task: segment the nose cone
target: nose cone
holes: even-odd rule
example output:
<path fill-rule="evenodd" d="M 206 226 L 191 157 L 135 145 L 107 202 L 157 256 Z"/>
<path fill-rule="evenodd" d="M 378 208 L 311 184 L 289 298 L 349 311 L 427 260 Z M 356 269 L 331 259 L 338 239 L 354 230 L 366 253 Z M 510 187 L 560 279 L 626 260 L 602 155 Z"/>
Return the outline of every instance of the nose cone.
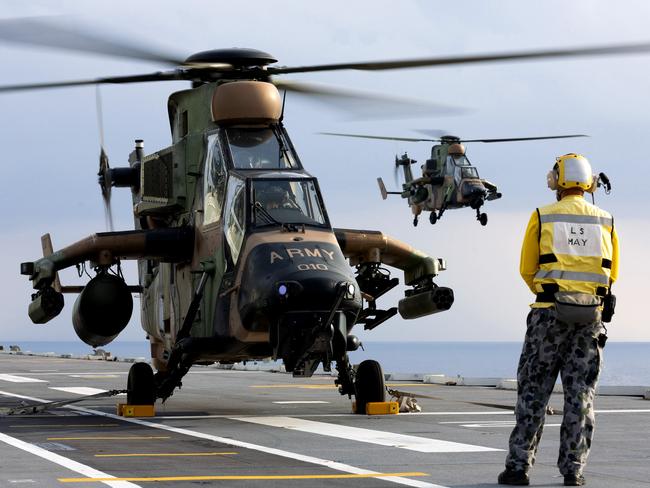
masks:
<path fill-rule="evenodd" d="M 301 242 L 294 244 L 270 243 L 260 244 L 248 255 L 244 268 L 239 294 L 239 309 L 243 326 L 250 330 L 266 330 L 287 314 L 299 312 L 313 312 L 315 316 L 327 315 L 336 304 L 340 294 L 342 297 L 337 309 L 355 317 L 361 309 L 361 299 L 359 289 L 351 270 L 338 246 L 328 243 L 317 243 Z"/>
<path fill-rule="evenodd" d="M 485 187 L 481 183 L 477 182 L 472 182 L 464 185 L 462 189 L 463 197 L 470 199 L 475 198 L 483 198 L 487 195 L 487 191 Z"/>

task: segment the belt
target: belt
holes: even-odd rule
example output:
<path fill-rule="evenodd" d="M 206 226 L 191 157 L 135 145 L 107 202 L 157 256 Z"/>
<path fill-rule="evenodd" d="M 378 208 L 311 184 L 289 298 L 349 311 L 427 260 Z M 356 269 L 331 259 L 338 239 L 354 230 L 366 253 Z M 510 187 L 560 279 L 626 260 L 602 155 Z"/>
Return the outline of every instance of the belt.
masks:
<path fill-rule="evenodd" d="M 549 303 L 555 302 L 555 295 L 559 290 L 559 285 L 557 284 L 547 283 L 549 284 L 541 284 L 543 291 L 536 294 L 536 303 Z M 602 297 L 607 295 L 607 287 L 598 286 L 596 290 L 596 295 Z"/>
<path fill-rule="evenodd" d="M 554 263 L 558 262 L 557 256 L 553 253 L 549 253 L 547 254 L 543 254 L 539 256 L 539 264 L 547 264 Z M 612 260 L 605 258 L 601 258 L 601 267 L 605 269 L 612 269 Z"/>

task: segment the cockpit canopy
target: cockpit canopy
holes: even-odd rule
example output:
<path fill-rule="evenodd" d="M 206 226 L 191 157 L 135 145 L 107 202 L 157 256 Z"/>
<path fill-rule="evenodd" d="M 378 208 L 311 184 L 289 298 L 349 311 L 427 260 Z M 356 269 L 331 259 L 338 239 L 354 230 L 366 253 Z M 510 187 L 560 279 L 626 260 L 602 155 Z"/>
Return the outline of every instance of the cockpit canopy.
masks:
<path fill-rule="evenodd" d="M 307 226 L 330 227 L 315 179 L 307 177 L 287 178 L 251 178 L 243 179 L 233 174 L 229 179 L 224 214 L 224 232 L 233 262 L 237 262 L 241 248 L 247 229 L 253 230 L 282 227 L 282 228 Z"/>
<path fill-rule="evenodd" d="M 446 174 L 453 175 L 457 184 L 459 184 L 462 179 L 471 178 L 479 179 L 479 175 L 476 167 L 472 166 L 468 158 L 463 154 L 447 155 L 446 166 Z"/>
<path fill-rule="evenodd" d="M 234 169 L 250 170 L 299 169 L 300 165 L 290 148 L 289 144 L 282 132 L 274 127 L 252 128 L 244 128 L 239 127 L 224 129 Z"/>
<path fill-rule="evenodd" d="M 326 226 L 326 219 L 319 193 L 314 179 L 307 178 L 299 179 L 252 179 L 250 192 L 252 206 L 251 223 L 254 227 L 259 227 L 283 224 Z"/>

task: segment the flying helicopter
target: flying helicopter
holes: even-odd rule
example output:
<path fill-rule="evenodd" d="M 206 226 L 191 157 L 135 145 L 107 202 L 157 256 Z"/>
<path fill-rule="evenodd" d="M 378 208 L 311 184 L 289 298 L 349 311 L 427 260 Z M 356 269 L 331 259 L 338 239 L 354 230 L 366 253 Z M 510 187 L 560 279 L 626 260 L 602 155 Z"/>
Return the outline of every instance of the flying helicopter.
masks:
<path fill-rule="evenodd" d="M 139 293 L 141 324 L 151 344 L 153 370 L 146 362 L 133 364 L 127 380 L 127 403 L 146 404 L 170 397 L 193 365 L 269 358 L 280 359 L 295 377 L 310 377 L 320 364 L 328 372 L 335 363 L 339 393 L 356 398 L 356 412 L 365 413 L 365 403 L 384 400 L 384 379 L 379 362 L 368 360 L 353 368 L 348 353 L 359 348 L 359 339 L 351 332 L 356 324 L 370 331 L 397 314 L 408 320 L 449 310 L 454 300 L 453 291 L 432 281 L 446 267 L 443 259 L 431 257 L 379 231 L 333 228 L 317 181 L 304 167 L 283 124 L 284 105 L 278 89 L 333 96 L 337 94 L 275 79 L 275 75 L 347 69 L 376 70 L 495 61 L 650 51 L 650 44 L 438 58 L 282 67 L 271 54 L 253 49 L 221 49 L 199 52 L 184 59 L 31 20 L 2 22 L 0 37 L 9 41 L 158 62 L 176 67 L 167 71 L 62 82 L 1 86 L 0 92 L 77 86 L 180 80 L 190 81 L 193 87 L 170 94 L 168 104 L 172 144 L 146 155 L 143 141 L 137 140 L 125 167 L 111 167 L 103 147 L 100 152 L 99 183 L 108 209 L 113 188 L 130 188 L 133 207 L 133 230 L 98 233 L 55 251 L 49 233 L 42 237 L 43 258 L 21 263 L 21 274 L 29 277 L 35 290 L 27 312 L 34 323 L 47 323 L 62 311 L 65 293 L 78 294 L 71 321 L 80 340 L 94 347 L 108 345 L 126 326 L 133 311 L 132 293 Z M 407 291 L 396 307 L 378 308 L 377 300 L 400 283 L 385 266 L 402 270 Z M 90 268 L 94 275 L 84 286 L 62 286 L 57 272 L 73 266 Z M 121 272 L 122 260 L 137 260 L 138 284 L 128 286 Z"/>
<path fill-rule="evenodd" d="M 466 153 L 465 143 L 494 143 L 582 137 L 588 137 L 582 134 L 509 138 L 475 139 L 464 139 L 438 131 L 419 131 L 439 135 L 439 138 L 417 138 L 322 132 L 327 135 L 359 138 L 413 142 L 432 142 L 439 143 L 432 146 L 430 156 L 420 168 L 422 176 L 414 177 L 411 166 L 418 162 L 405 153 L 401 156 L 395 156 L 395 180 L 397 181 L 399 168 L 402 168 L 404 180 L 401 191 L 388 191 L 382 177 L 377 178 L 381 196 L 385 201 L 390 194 L 399 195 L 407 201 L 413 215 L 413 225 L 417 227 L 422 211 L 429 211 L 429 222 L 433 225 L 441 218 L 447 209 L 470 208 L 476 210 L 476 218 L 483 227 L 488 223 L 488 214 L 480 210 L 486 202 L 501 198 L 502 194 L 494 183 L 480 177 L 476 166 L 471 163 Z"/>

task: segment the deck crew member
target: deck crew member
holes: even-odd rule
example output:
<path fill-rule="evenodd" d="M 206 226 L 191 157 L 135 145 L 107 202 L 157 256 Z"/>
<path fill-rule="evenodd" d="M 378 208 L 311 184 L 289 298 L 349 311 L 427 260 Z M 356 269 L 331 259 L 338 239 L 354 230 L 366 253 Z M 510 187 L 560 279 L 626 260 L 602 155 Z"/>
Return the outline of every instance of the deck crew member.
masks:
<path fill-rule="evenodd" d="M 617 279 L 619 254 L 618 239 L 611 214 L 586 201 L 583 193 L 595 191 L 596 184 L 589 161 L 581 155 L 567 154 L 558 158 L 548 177 L 549 188 L 556 191 L 557 202 L 533 211 L 526 230 L 521 254 L 520 274 L 536 297 L 527 319 L 527 330 L 518 368 L 518 394 L 516 410 L 516 425 L 509 439 L 509 452 L 505 461 L 506 469 L 498 477 L 498 483 L 509 485 L 529 485 L 528 471 L 533 465 L 543 429 L 547 405 L 558 375 L 561 376 L 564 392 L 564 403 L 558 464 L 565 486 L 578 486 L 586 483 L 583 474 L 591 444 L 594 427 L 593 400 L 602 362 L 602 350 L 606 337 L 602 321 L 603 303 L 611 306 L 610 286 Z"/>

